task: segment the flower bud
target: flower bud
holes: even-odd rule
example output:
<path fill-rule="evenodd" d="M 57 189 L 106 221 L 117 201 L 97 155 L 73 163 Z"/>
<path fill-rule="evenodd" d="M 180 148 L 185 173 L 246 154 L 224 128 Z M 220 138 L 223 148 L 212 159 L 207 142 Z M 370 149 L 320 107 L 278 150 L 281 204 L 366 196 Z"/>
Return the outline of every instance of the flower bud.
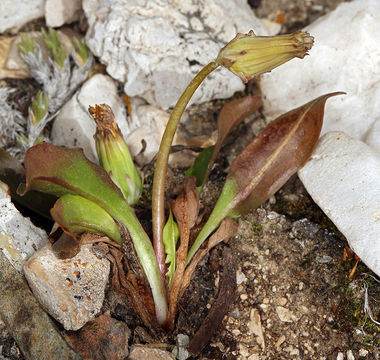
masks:
<path fill-rule="evenodd" d="M 126 143 L 116 122 L 111 108 L 105 104 L 101 104 L 94 107 L 89 106 L 89 112 L 94 119 L 97 125 L 97 129 L 94 136 L 98 158 L 101 165 L 109 174 L 114 183 L 119 187 L 127 201 L 131 205 L 135 204 L 138 200 L 142 191 L 142 183 L 138 171 L 135 166 Z"/>
<path fill-rule="evenodd" d="M 244 83 L 258 75 L 267 72 L 296 57 L 303 58 L 311 48 L 315 39 L 306 32 L 298 31 L 292 34 L 275 36 L 256 36 L 252 30 L 247 34 L 237 34 L 235 38 L 228 43 L 220 52 L 216 61 L 241 78 Z"/>

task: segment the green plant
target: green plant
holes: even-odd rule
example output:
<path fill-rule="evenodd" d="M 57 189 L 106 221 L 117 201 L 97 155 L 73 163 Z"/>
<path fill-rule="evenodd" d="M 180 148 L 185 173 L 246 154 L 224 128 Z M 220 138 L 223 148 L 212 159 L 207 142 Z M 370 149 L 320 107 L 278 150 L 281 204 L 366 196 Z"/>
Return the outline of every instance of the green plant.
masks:
<path fill-rule="evenodd" d="M 218 121 L 218 139 L 214 148 L 204 150 L 191 170 L 183 191 L 170 205 L 169 216 L 165 226 L 165 205 L 164 192 L 168 159 L 173 138 L 181 116 L 194 92 L 207 75 L 220 66 L 224 66 L 246 81 L 295 57 L 303 58 L 312 45 L 314 39 L 304 32 L 275 37 L 257 37 L 251 32 L 246 35 L 238 34 L 219 54 L 216 60 L 205 66 L 187 87 L 174 108 L 163 135 L 159 151 L 154 175 L 152 199 L 153 245 L 128 203 L 135 203 L 141 194 L 141 180 L 119 132 L 110 108 L 103 104 L 89 109 L 98 126 L 96 137 L 98 155 L 103 168 L 88 161 L 80 149 L 66 149 L 43 143 L 37 145 L 28 150 L 25 157 L 26 177 L 26 190 L 33 189 L 61 196 L 50 213 L 64 230 L 74 235 L 83 231 L 88 231 L 105 234 L 117 242 L 121 242 L 115 222 L 122 224 L 127 229 L 142 267 L 152 290 L 156 319 L 163 326 L 173 330 L 178 302 L 189 283 L 193 272 L 199 261 L 213 246 L 235 234 L 237 226 L 233 219 L 260 205 L 279 189 L 289 177 L 304 165 L 312 153 L 320 134 L 325 103 L 328 98 L 339 93 L 324 95 L 279 117 L 251 142 L 232 164 L 221 194 L 210 216 L 193 243 L 189 246 L 191 232 L 198 218 L 199 204 L 199 193 L 206 182 L 220 148 L 233 127 L 261 106 L 260 98 L 253 96 L 235 100 L 223 108 Z"/>

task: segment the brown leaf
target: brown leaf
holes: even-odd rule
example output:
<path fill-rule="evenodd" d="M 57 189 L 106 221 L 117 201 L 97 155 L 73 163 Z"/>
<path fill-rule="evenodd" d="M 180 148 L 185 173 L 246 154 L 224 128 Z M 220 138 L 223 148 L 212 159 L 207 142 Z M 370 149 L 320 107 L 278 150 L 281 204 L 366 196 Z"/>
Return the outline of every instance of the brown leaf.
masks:
<path fill-rule="evenodd" d="M 178 196 L 176 200 L 172 202 L 172 209 L 179 227 L 180 233 L 180 245 L 176 254 L 176 269 L 174 274 L 169 296 L 169 306 L 167 326 L 171 331 L 174 327 L 175 316 L 177 309 L 178 297 L 186 264 L 187 253 L 190 234 L 190 229 L 195 225 L 199 210 L 199 204 L 198 191 L 196 187 L 196 179 L 193 177 L 189 177 L 185 185 L 184 191 Z"/>
<path fill-rule="evenodd" d="M 182 233 L 185 222 L 186 222 L 189 228 L 186 231 L 191 229 L 195 224 L 198 216 L 199 208 L 199 199 L 198 192 L 196 186 L 196 179 L 193 177 L 189 177 L 186 182 L 183 192 L 172 202 L 172 209 L 179 227 L 182 237 Z"/>
<path fill-rule="evenodd" d="M 210 160 L 203 182 L 203 186 L 206 181 L 214 163 L 217 156 L 223 144 L 227 137 L 230 133 L 232 129 L 239 125 L 247 116 L 253 113 L 259 109 L 262 105 L 261 96 L 247 96 L 242 98 L 236 99 L 224 105 L 219 115 L 217 124 L 218 128 L 218 137 Z"/>
<path fill-rule="evenodd" d="M 215 246 L 221 242 L 227 240 L 235 235 L 237 231 L 238 227 L 238 223 L 234 220 L 230 218 L 225 218 L 219 227 L 216 231 L 210 238 L 207 243 L 205 247 L 199 250 L 194 256 L 191 262 L 187 267 L 183 277 L 180 292 L 179 299 L 181 298 L 184 292 L 189 285 L 192 276 L 198 264 L 209 251 Z"/>
<path fill-rule="evenodd" d="M 66 335 L 66 338 L 73 348 L 86 360 L 124 360 L 128 355 L 128 342 L 130 335 L 130 331 L 125 323 L 122 322 L 105 315 L 101 315 L 94 320 L 88 323 L 78 332 L 71 332 Z"/>
<path fill-rule="evenodd" d="M 208 343 L 222 321 L 224 316 L 228 311 L 230 306 L 234 299 L 237 285 L 236 284 L 236 272 L 237 264 L 229 249 L 225 248 L 223 252 L 223 272 L 221 278 L 221 283 L 219 293 L 209 313 L 203 322 L 196 334 L 194 335 L 189 344 L 189 352 L 195 355 L 199 354 L 204 347 Z"/>
<path fill-rule="evenodd" d="M 257 207 L 265 201 L 272 195 L 295 173 L 308 161 L 317 143 L 323 122 L 325 101 L 330 97 L 344 93 L 336 92 L 321 96 L 304 105 L 281 116 L 271 123 L 240 153 L 231 166 L 226 183 L 235 183 L 236 196 L 233 201 L 234 205 L 233 214 L 241 214 Z"/>

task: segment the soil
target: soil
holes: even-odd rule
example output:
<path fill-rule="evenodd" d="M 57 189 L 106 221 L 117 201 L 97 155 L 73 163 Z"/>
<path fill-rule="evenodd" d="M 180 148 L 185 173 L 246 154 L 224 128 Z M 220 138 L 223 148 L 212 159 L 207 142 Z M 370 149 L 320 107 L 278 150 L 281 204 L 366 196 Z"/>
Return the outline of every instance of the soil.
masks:
<path fill-rule="evenodd" d="M 228 247 L 236 260 L 238 270 L 236 275 L 237 289 L 234 300 L 229 311 L 202 352 L 191 359 L 247 359 L 251 360 L 288 359 L 380 359 L 380 328 L 368 319 L 364 310 L 365 291 L 368 284 L 368 297 L 374 318 L 379 318 L 380 285 L 373 280 L 371 271 L 360 262 L 352 281 L 348 277 L 356 261 L 354 256 L 343 261 L 344 250 L 347 244 L 343 236 L 310 198 L 297 176 L 293 176 L 281 190 L 258 209 L 239 219 L 239 234 L 227 243 L 218 245 L 198 267 L 190 286 L 181 301 L 176 330 L 163 340 L 168 350 L 173 350 L 179 333 L 192 337 L 202 324 L 217 296 L 222 274 L 223 248 Z M 337 6 L 343 0 L 248 0 L 251 6 L 259 17 L 282 23 L 282 32 L 290 32 L 303 27 Z M 202 205 L 212 207 L 223 184 L 227 169 L 233 159 L 264 126 L 266 121 L 263 115 L 259 113 L 244 121 L 229 137 L 212 173 L 202 196 Z M 190 108 L 188 121 L 182 126 L 188 135 L 212 134 L 217 116 L 224 102 L 215 101 Z M 131 343 L 153 343 L 157 341 L 142 331 L 132 313 L 114 293 L 110 291 L 104 308 L 115 318 L 126 322 L 132 332 Z M 4 324 L 0 322 L 0 359 L 23 359 L 21 352 L 7 331 Z M 181 177 L 175 176 L 183 170 L 173 167 L 168 188 L 174 188 Z M 256 83 L 251 82 L 245 92 L 258 94 Z M 147 171 L 147 184 L 151 180 Z"/>

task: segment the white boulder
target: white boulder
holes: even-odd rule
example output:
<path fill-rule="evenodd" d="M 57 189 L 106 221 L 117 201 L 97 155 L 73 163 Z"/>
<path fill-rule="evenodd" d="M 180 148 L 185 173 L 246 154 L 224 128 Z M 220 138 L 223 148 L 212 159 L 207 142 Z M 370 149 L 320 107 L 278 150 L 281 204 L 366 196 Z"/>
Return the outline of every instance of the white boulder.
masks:
<path fill-rule="evenodd" d="M 315 151 L 308 163 L 297 173 L 312 198 L 345 236 L 351 248 L 368 267 L 380 276 L 380 244 L 379 240 L 380 226 L 380 154 L 361 141 L 354 139 L 342 132 L 329 132 L 321 138 Z"/>
<path fill-rule="evenodd" d="M 39 249 L 43 247 L 47 241 L 47 235 L 45 231 L 33 225 L 29 218 L 24 218 L 14 206 L 8 193 L 8 186 L 0 180 L 0 249 L 13 266 L 20 272 L 26 260 Z"/>
<path fill-rule="evenodd" d="M 321 18 L 306 28 L 315 39 L 315 43 L 308 56 L 303 59 L 295 59 L 263 76 L 261 82 L 261 86 L 264 96 L 264 112 L 271 119 L 291 109 L 299 106 L 325 93 L 336 91 L 345 91 L 347 95 L 336 97 L 330 100 L 327 104 L 324 124 L 322 132 L 335 131 L 343 131 L 355 138 L 364 140 L 370 128 L 379 117 L 380 111 L 380 83 L 379 79 L 380 59 L 379 35 L 380 23 L 380 0 L 357 0 L 350 2 L 344 2 L 334 11 Z M 380 141 L 377 137 L 378 145 Z"/>
<path fill-rule="evenodd" d="M 44 8 L 45 0 L 0 0 L 0 33 L 8 31 L 15 33 L 24 25 L 28 22 L 39 18 L 44 16 Z"/>
<path fill-rule="evenodd" d="M 216 57 L 220 49 L 235 36 L 237 32 L 247 32 L 252 29 L 260 36 L 267 33 L 265 28 L 245 0 L 203 0 L 195 1 L 127 0 L 83 0 L 83 8 L 88 19 L 89 27 L 86 37 L 87 44 L 91 50 L 107 67 L 107 71 L 111 76 L 125 84 L 124 91 L 130 96 L 140 96 L 150 104 L 166 110 L 173 106 L 189 82 L 201 68 Z M 225 69 L 219 69 L 210 76 L 197 91 L 193 98 L 193 103 L 200 103 L 212 99 L 229 97 L 235 92 L 243 89 L 242 81 Z"/>

